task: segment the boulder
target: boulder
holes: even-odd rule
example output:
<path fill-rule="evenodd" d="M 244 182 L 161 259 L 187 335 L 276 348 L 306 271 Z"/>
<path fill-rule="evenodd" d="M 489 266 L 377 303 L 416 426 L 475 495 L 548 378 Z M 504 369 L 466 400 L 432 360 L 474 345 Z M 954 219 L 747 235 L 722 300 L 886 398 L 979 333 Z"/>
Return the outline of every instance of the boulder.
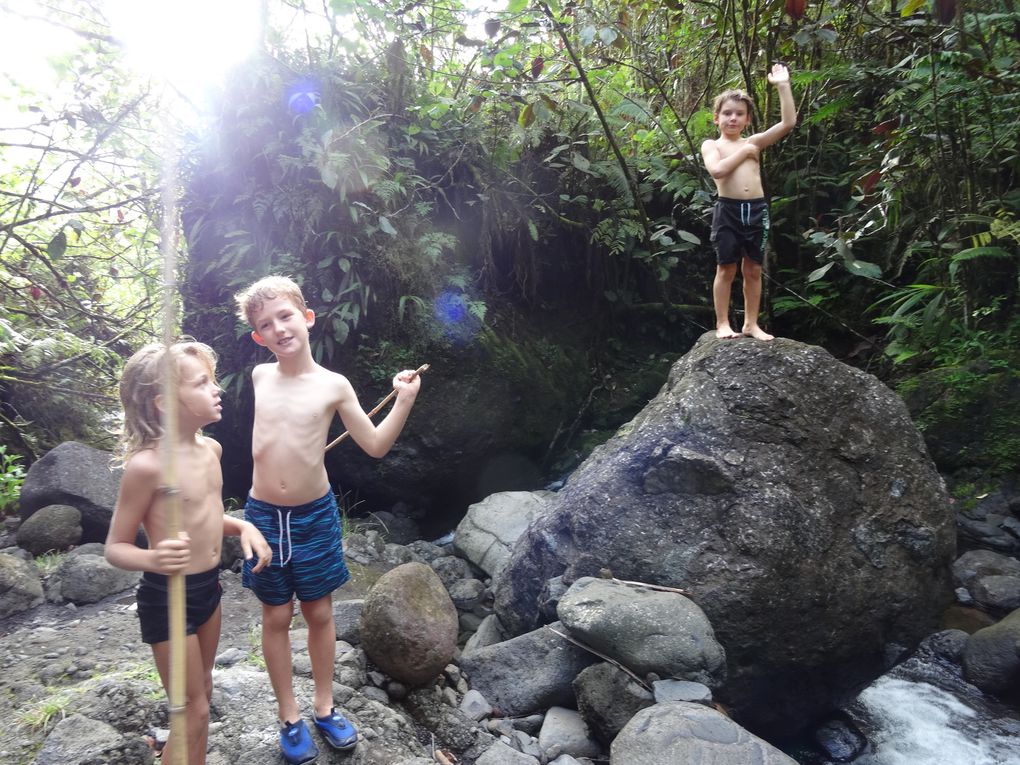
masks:
<path fill-rule="evenodd" d="M 640 710 L 615 738 L 611 747 L 611 762 L 629 765 L 664 765 L 668 763 L 712 763 L 716 765 L 746 765 L 751 762 L 760 765 L 797 765 L 796 761 L 763 740 L 753 735 L 716 710 L 697 703 L 679 702 L 665 702 Z"/>
<path fill-rule="evenodd" d="M 601 753 L 601 747 L 592 737 L 587 725 L 579 713 L 572 709 L 555 706 L 547 710 L 538 739 L 539 749 L 548 756 L 557 756 L 563 753 L 576 757 L 598 757 Z"/>
<path fill-rule="evenodd" d="M 19 546 L 38 556 L 50 551 L 62 551 L 80 542 L 82 538 L 81 512 L 75 508 L 67 505 L 49 505 L 40 509 L 20 524 L 17 533 L 17 541 Z"/>
<path fill-rule="evenodd" d="M 469 654 L 461 656 L 460 667 L 469 678 L 472 687 L 480 691 L 502 716 L 520 716 L 537 712 L 554 705 L 572 706 L 575 702 L 571 683 L 581 670 L 593 663 L 594 657 L 554 632 L 564 633 L 565 629 L 561 623 L 555 623 L 548 628 L 542 628 L 500 643 L 475 649 Z"/>
<path fill-rule="evenodd" d="M 34 564 L 9 554 L 0 554 L 0 618 L 29 609 L 42 603 L 44 599 L 44 593 L 40 576 Z"/>
<path fill-rule="evenodd" d="M 367 655 L 378 667 L 396 679 L 409 685 L 421 685 L 436 678 L 455 655 L 458 633 L 458 614 L 439 577 L 425 564 L 412 562 L 398 566 L 379 578 L 366 597 L 361 616 L 361 643 Z"/>
<path fill-rule="evenodd" d="M 886 643 L 913 644 L 933 629 L 953 594 L 949 568 L 955 554 L 955 528 L 945 488 L 901 400 L 875 377 L 838 362 L 824 350 L 792 341 L 716 340 L 707 334 L 674 366 L 664 387 L 639 415 L 590 456 L 551 501 L 551 509 L 528 528 L 515 545 L 511 559 L 494 586 L 496 614 L 512 635 L 532 630 L 541 622 L 542 605 L 557 577 L 569 582 L 607 570 L 616 578 L 682 588 L 702 607 L 728 657 L 728 681 L 716 694 L 745 726 L 783 736 L 834 708 L 841 694 L 881 674 Z"/>
<path fill-rule="evenodd" d="M 120 569 L 109 564 L 102 555 L 100 548 L 99 554 L 70 554 L 64 557 L 51 578 L 48 593 L 48 599 L 57 602 L 65 601 L 79 605 L 99 602 L 107 596 L 134 588 L 139 580 L 139 572 Z"/>
<path fill-rule="evenodd" d="M 979 630 L 970 636 L 963 651 L 963 663 L 965 678 L 971 683 L 986 692 L 994 694 L 1012 694 L 1020 697 L 1020 630 L 1020 609 L 1017 609 L 997 623 Z"/>
<path fill-rule="evenodd" d="M 725 652 L 716 640 L 706 615 L 694 602 L 678 593 L 656 590 L 598 578 L 583 577 L 575 582 L 559 602 L 557 611 L 560 619 L 574 637 L 631 670 L 643 678 L 650 674 L 699 682 L 712 687 L 720 686 L 726 677 Z"/>
<path fill-rule="evenodd" d="M 109 753 L 111 749 L 124 746 L 124 740 L 117 730 L 104 722 L 88 718 L 78 714 L 73 714 L 60 720 L 54 727 L 34 760 L 34 765 L 63 765 L 67 763 L 77 763 Z M 142 746 L 138 753 L 144 754 L 145 745 L 139 736 L 135 738 Z M 150 749 L 147 759 L 138 761 L 152 763 L 152 753 Z"/>
<path fill-rule="evenodd" d="M 960 585 L 967 587 L 977 578 L 990 575 L 1020 576 L 1020 560 L 991 550 L 980 549 L 964 552 L 953 564 L 952 569 L 955 582 Z"/>
<path fill-rule="evenodd" d="M 578 674 L 573 683 L 577 705 L 581 715 L 594 735 L 605 744 L 609 744 L 637 711 L 654 703 L 653 695 L 624 671 L 606 661 L 588 667 Z"/>
<path fill-rule="evenodd" d="M 42 507 L 57 504 L 69 505 L 81 511 L 82 542 L 103 542 L 106 537 L 118 493 L 121 470 L 111 466 L 112 454 L 75 442 L 63 442 L 30 466 L 21 489 L 19 504 L 21 519 L 26 520 Z"/>
<path fill-rule="evenodd" d="M 504 742 L 497 740 L 477 758 L 474 765 L 539 765 L 540 760 L 535 757 L 516 750 Z"/>
<path fill-rule="evenodd" d="M 971 590 L 974 600 L 980 607 L 995 613 L 1006 613 L 1020 608 L 1020 576 L 989 575 L 976 578 L 972 585 Z"/>
<path fill-rule="evenodd" d="M 469 506 L 464 517 L 457 527 L 453 542 L 456 551 L 490 576 L 497 577 L 509 560 L 512 546 L 532 521 L 544 513 L 548 506 L 548 499 L 554 495 L 547 491 L 526 492 L 522 491 L 494 493 L 479 502 Z"/>

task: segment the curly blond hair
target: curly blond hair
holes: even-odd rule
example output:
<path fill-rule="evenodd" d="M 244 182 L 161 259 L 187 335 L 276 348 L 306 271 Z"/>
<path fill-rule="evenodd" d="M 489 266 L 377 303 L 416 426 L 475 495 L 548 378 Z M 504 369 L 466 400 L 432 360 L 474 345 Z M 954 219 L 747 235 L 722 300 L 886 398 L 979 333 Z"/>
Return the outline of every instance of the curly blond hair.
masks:
<path fill-rule="evenodd" d="M 280 298 L 287 298 L 303 313 L 307 307 L 300 288 L 290 277 L 272 275 L 260 279 L 234 296 L 237 306 L 237 316 L 254 328 L 253 319 L 254 314 L 261 308 L 265 301 Z"/>
<path fill-rule="evenodd" d="M 182 356 L 191 356 L 199 360 L 207 369 L 211 377 L 215 379 L 217 356 L 211 347 L 188 338 L 180 340 L 167 348 L 161 343 L 151 343 L 138 350 L 125 364 L 120 381 L 119 392 L 123 410 L 123 422 L 119 438 L 118 463 L 123 464 L 139 451 L 156 445 L 163 433 L 160 412 L 156 404 L 156 398 L 160 394 L 167 369 L 167 360 L 172 358 L 176 370 Z"/>

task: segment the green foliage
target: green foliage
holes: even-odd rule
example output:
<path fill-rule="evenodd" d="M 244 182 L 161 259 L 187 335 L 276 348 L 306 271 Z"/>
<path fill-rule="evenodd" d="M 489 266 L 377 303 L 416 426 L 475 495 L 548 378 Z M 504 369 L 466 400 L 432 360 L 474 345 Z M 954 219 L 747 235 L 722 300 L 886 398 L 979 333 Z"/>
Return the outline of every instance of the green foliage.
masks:
<path fill-rule="evenodd" d="M 123 67 L 118 45 L 97 43 L 112 38 L 102 14 L 86 3 L 65 3 L 47 10 L 42 18 L 56 27 L 81 33 L 75 46 L 47 62 L 52 87 L 28 86 L 17 69 L 0 72 L 0 233 L 0 299 L 5 309 L 0 325 L 0 438 L 27 457 L 33 457 L 63 440 L 76 439 L 103 444 L 104 420 L 116 403 L 113 392 L 122 356 L 150 337 L 157 320 L 159 259 L 157 250 L 159 158 L 153 151 L 160 97 Z M 12 35 L 23 29 L 17 10 L 6 10 L 4 21 Z"/>
<path fill-rule="evenodd" d="M 34 563 L 41 576 L 47 576 L 56 570 L 65 557 L 64 553 L 54 552 L 49 552 L 34 557 Z"/>
<path fill-rule="evenodd" d="M 25 477 L 25 472 L 21 463 L 22 459 L 20 455 L 8 453 L 6 445 L 0 444 L 0 516 L 8 514 L 16 505 L 20 494 L 21 486 Z"/>
<path fill-rule="evenodd" d="M 790 64 L 800 119 L 797 131 L 762 154 L 761 169 L 773 221 L 769 308 L 786 335 L 838 347 L 860 341 L 877 349 L 891 375 L 992 357 L 1017 339 L 1020 298 L 1020 82 L 1017 8 L 1003 0 L 963 5 L 950 24 L 928 3 L 835 3 L 811 3 L 797 20 L 776 0 L 703 4 L 596 0 L 582 4 L 510 2 L 479 17 L 467 4 L 422 5 L 333 0 L 286 6 L 295 28 L 267 28 L 264 50 L 234 72 L 206 124 L 185 142 L 183 230 L 188 251 L 182 297 L 187 331 L 218 348 L 228 404 L 241 411 L 251 366 L 264 358 L 232 314 L 231 294 L 271 271 L 296 277 L 316 318 L 311 341 L 315 359 L 333 368 L 358 365 L 375 379 L 455 346 L 468 346 L 508 366 L 549 376 L 555 365 L 530 366 L 548 350 L 499 324 L 501 316 L 554 309 L 577 315 L 599 344 L 621 328 L 636 305 L 704 306 L 715 268 L 707 231 L 713 184 L 700 162 L 700 142 L 715 135 L 711 97 L 727 87 L 743 87 L 755 102 L 753 131 L 775 123 L 779 104 L 763 73 L 776 60 Z M 26 154 L 6 132 L 0 142 L 0 297 L 8 311 L 0 320 L 0 431 L 12 450 L 29 457 L 70 436 L 100 443 L 121 359 L 153 333 L 158 316 L 158 159 L 151 147 L 157 96 L 127 73 L 93 8 L 74 3 L 75 13 L 54 11 L 62 25 L 87 23 L 80 48 L 57 63 L 64 78 L 52 93 L 34 93 L 8 82 L 36 147 Z"/>

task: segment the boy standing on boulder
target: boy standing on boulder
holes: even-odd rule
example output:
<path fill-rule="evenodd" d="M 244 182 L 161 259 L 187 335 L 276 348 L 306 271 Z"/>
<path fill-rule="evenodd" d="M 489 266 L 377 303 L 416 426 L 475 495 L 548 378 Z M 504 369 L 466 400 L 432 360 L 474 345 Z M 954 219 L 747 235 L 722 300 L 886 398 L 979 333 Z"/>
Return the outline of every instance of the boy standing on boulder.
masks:
<path fill-rule="evenodd" d="M 137 593 L 137 607 L 143 642 L 150 644 L 163 687 L 169 691 L 170 658 L 168 612 L 168 575 L 185 574 L 185 652 L 186 740 L 178 740 L 176 731 L 163 752 L 167 762 L 174 762 L 171 751 L 186 746 L 188 763 L 205 764 L 213 668 L 221 627 L 219 568 L 223 534 L 239 536 L 249 570 L 260 573 L 273 555 L 259 531 L 248 522 L 225 515 L 222 500 L 221 445 L 202 435 L 199 429 L 221 419 L 220 390 L 215 379 L 215 353 L 201 342 L 177 342 L 168 348 L 161 344 L 147 345 L 134 354 L 124 367 L 119 389 L 124 415 L 120 453 L 125 467 L 106 542 L 105 557 L 114 567 L 143 572 Z M 162 381 L 170 365 L 175 373 L 178 400 L 174 449 L 178 475 L 188 477 L 181 489 L 181 533 L 170 537 L 166 494 L 177 487 L 167 487 L 161 450 L 163 398 Z M 144 527 L 150 546 L 148 550 L 136 546 L 138 526 Z"/>
<path fill-rule="evenodd" d="M 256 365 L 252 373 L 255 401 L 252 447 L 254 466 L 252 485 L 244 515 L 262 531 L 275 553 L 274 564 L 254 578 L 246 564 L 242 582 L 262 601 L 262 648 L 278 707 L 281 747 L 285 761 L 293 765 L 314 761 L 319 752 L 302 718 L 294 693 L 289 633 L 295 595 L 308 628 L 308 647 L 314 683 L 313 723 L 333 749 L 346 750 L 356 747 L 358 735 L 351 723 L 333 707 L 332 688 L 336 643 L 331 593 L 350 578 L 343 557 L 340 518 L 323 461 L 328 430 L 336 412 L 355 442 L 370 456 L 381 458 L 389 451 L 404 426 L 420 387 L 420 378 L 405 370 L 392 379 L 397 398 L 389 414 L 376 426 L 364 412 L 348 379 L 315 363 L 308 338 L 316 316 L 306 305 L 299 287 L 289 278 L 269 275 L 236 295 L 239 316 L 252 327 L 252 339 L 275 354 L 275 362 Z"/>
<path fill-rule="evenodd" d="M 701 149 L 705 166 L 715 181 L 718 193 L 713 215 L 711 238 L 717 253 L 717 270 L 713 285 L 713 297 L 716 320 L 716 336 L 722 340 L 746 335 L 762 340 L 772 340 L 774 335 L 766 333 L 758 324 L 762 287 L 762 267 L 770 223 L 760 173 L 760 154 L 763 149 L 777 142 L 794 128 L 797 116 L 787 68 L 781 64 L 774 64 L 767 80 L 776 86 L 780 97 L 781 121 L 764 131 L 745 138 L 741 135 L 751 121 L 752 100 L 745 91 L 729 89 L 718 96 L 713 103 L 714 123 L 719 127 L 720 137 L 704 141 Z M 744 319 L 741 332 L 734 331 L 729 321 L 730 294 L 739 261 L 741 265 L 744 299 Z"/>

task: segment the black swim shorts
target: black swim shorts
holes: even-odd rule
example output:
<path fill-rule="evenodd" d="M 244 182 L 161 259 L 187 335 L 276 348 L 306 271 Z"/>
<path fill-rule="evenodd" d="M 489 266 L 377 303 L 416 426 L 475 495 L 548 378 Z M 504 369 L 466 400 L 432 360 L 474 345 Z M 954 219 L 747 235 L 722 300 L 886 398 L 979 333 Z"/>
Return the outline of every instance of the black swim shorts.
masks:
<path fill-rule="evenodd" d="M 740 262 L 744 255 L 759 264 L 763 262 L 770 225 L 769 213 L 764 198 L 742 200 L 719 197 L 715 203 L 712 223 L 711 238 L 716 250 L 718 264 L 723 265 Z"/>
<path fill-rule="evenodd" d="M 143 642 L 147 644 L 156 644 L 169 639 L 168 607 L 168 586 L 169 580 L 168 576 L 144 571 L 137 590 L 136 600 Z M 211 618 L 220 604 L 222 589 L 219 580 L 219 566 L 202 573 L 186 575 L 185 580 L 186 605 L 185 614 L 185 634 L 195 634 L 200 627 Z"/>

